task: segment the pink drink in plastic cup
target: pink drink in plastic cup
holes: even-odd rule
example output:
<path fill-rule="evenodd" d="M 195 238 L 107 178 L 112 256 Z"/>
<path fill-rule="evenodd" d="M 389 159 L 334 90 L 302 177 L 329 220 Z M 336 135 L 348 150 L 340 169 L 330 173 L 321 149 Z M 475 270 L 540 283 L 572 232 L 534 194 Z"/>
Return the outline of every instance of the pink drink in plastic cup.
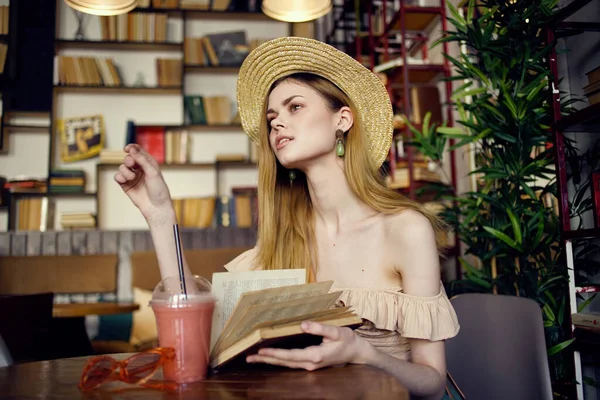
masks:
<path fill-rule="evenodd" d="M 184 296 L 179 289 L 179 277 L 169 277 L 164 280 L 156 287 L 150 304 L 155 314 L 157 326 L 159 345 L 163 347 L 171 347 L 175 349 L 175 358 L 166 362 L 163 366 L 163 374 L 165 379 L 174 381 L 178 383 L 187 383 L 206 379 L 210 353 L 210 346 L 212 319 L 216 301 L 210 290 L 210 283 L 204 278 L 194 277 L 194 280 L 187 279 L 188 296 Z M 195 284 L 196 290 L 192 289 Z"/>

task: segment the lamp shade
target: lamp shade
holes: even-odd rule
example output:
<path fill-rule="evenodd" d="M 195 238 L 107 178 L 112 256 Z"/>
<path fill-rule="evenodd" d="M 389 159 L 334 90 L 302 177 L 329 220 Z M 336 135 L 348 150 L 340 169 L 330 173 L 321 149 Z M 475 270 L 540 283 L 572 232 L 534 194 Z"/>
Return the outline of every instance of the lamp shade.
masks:
<path fill-rule="evenodd" d="M 303 22 L 313 20 L 323 16 L 330 12 L 332 8 L 332 4 L 331 0 L 262 0 L 262 10 L 264 14 L 274 19 L 287 22 Z"/>
<path fill-rule="evenodd" d="M 90 14 L 107 16 L 127 13 L 132 10 L 137 6 L 137 0 L 64 0 L 65 3 L 72 8 L 79 11 Z"/>

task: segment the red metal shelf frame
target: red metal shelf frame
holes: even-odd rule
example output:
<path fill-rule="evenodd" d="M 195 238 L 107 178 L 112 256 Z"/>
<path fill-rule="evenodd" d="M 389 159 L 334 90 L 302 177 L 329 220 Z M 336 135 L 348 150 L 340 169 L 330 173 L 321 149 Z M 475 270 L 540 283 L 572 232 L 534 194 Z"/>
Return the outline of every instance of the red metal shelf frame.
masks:
<path fill-rule="evenodd" d="M 361 0 L 357 6 L 355 1 L 346 0 L 339 8 L 341 12 L 334 20 L 332 31 L 328 36 L 330 44 L 345 45 L 345 51 L 364 63 L 363 50 L 368 57 L 370 70 L 376 66 L 376 52 L 382 53 L 384 63 L 390 59 L 390 45 L 389 36 L 400 32 L 400 58 L 402 58 L 402 66 L 396 67 L 388 75 L 388 92 L 393 104 L 394 100 L 392 84 L 401 80 L 403 93 L 402 97 L 403 113 L 409 117 L 411 113 L 410 88 L 414 83 L 430 83 L 440 76 L 448 79 L 451 75 L 451 66 L 446 58 L 441 65 L 409 65 L 408 54 L 412 55 L 420 51 L 423 59 L 428 59 L 427 46 L 428 36 L 426 30 L 439 18 L 443 33 L 448 31 L 448 24 L 446 16 L 446 0 L 440 0 L 439 7 L 424 7 L 407 5 L 401 0 L 399 9 L 389 16 L 387 10 L 391 0 L 382 0 L 383 25 L 382 34 L 374 35 L 374 6 L 372 1 Z M 402 191 L 411 199 L 416 199 L 416 191 L 420 183 L 414 181 L 414 149 L 410 145 L 405 150 L 410 186 Z M 445 117 L 447 126 L 454 126 L 454 117 L 451 101 L 452 89 L 452 81 L 445 79 L 445 91 Z M 457 173 L 455 151 L 450 151 L 451 185 L 456 191 Z M 392 180 L 396 169 L 396 146 L 392 145 L 390 150 L 389 159 L 389 170 Z M 359 17 L 357 12 L 367 15 L 367 32 L 358 25 Z M 343 31 L 344 43 L 332 43 L 336 29 Z M 403 135 L 408 138 L 413 138 L 407 125 L 403 130 Z M 461 270 L 457 258 L 456 267 L 457 278 L 461 276 Z M 449 52 L 448 43 L 442 43 L 444 54 Z M 346 41 L 349 33 L 354 33 L 353 41 Z M 410 37 L 413 43 L 408 49 L 407 42 Z M 455 235 L 457 249 L 461 240 Z M 343 18 L 354 12 L 353 18 Z M 454 145 L 454 140 L 450 140 L 450 145 Z"/>

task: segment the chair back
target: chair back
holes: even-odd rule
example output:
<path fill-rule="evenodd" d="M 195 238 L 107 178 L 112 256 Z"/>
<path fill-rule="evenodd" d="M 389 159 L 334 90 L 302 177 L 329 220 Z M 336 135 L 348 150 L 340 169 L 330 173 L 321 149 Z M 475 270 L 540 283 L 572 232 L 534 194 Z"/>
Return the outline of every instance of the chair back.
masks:
<path fill-rule="evenodd" d="M 57 294 L 86 293 L 111 293 L 116 291 L 117 285 L 117 271 L 118 259 L 116 254 L 100 255 L 7 256 L 0 257 L 0 295 L 17 294 L 15 295 L 51 292 Z"/>
<path fill-rule="evenodd" d="M 40 293 L 37 294 L 0 296 L 0 335 L 7 350 L 12 362 L 17 363 L 45 360 L 49 358 L 53 351 L 52 334 L 52 319 L 53 293 Z"/>
<path fill-rule="evenodd" d="M 553 399 L 541 308 L 537 303 L 530 299 L 513 296 L 472 293 L 459 295 L 452 298 L 451 302 L 457 314 L 460 325 L 460 330 L 457 336 L 446 341 L 447 368 L 468 399 L 505 400 L 549 400 Z"/>

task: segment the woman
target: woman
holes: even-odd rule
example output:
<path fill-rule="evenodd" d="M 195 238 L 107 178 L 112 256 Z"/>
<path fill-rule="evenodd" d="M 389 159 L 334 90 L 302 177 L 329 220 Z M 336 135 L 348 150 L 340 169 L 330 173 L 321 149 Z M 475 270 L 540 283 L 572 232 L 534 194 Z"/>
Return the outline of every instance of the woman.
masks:
<path fill-rule="evenodd" d="M 346 363 L 366 364 L 379 368 L 396 377 L 415 397 L 438 400 L 442 397 L 446 380 L 444 340 L 457 334 L 459 327 L 455 314 L 441 284 L 436 232 L 441 228 L 438 220 L 419 205 L 386 188 L 378 170 L 387 155 L 392 139 L 392 110 L 386 89 L 377 77 L 349 56 L 321 42 L 302 38 L 279 38 L 263 44 L 246 58 L 239 74 L 237 100 L 244 131 L 259 145 L 259 238 L 257 246 L 226 265 L 227 270 L 306 268 L 310 281 L 334 280 L 333 290 L 342 290 L 341 303 L 353 307 L 366 323 L 356 331 L 308 322 L 302 328 L 308 333 L 325 337 L 321 345 L 299 350 L 265 349 L 246 359 L 251 363 L 265 363 L 309 370 Z M 148 221 L 163 278 L 177 273 L 172 227 L 175 217 L 169 193 L 155 160 L 136 145 L 128 145 L 125 150 L 129 153 L 115 178 Z"/>

